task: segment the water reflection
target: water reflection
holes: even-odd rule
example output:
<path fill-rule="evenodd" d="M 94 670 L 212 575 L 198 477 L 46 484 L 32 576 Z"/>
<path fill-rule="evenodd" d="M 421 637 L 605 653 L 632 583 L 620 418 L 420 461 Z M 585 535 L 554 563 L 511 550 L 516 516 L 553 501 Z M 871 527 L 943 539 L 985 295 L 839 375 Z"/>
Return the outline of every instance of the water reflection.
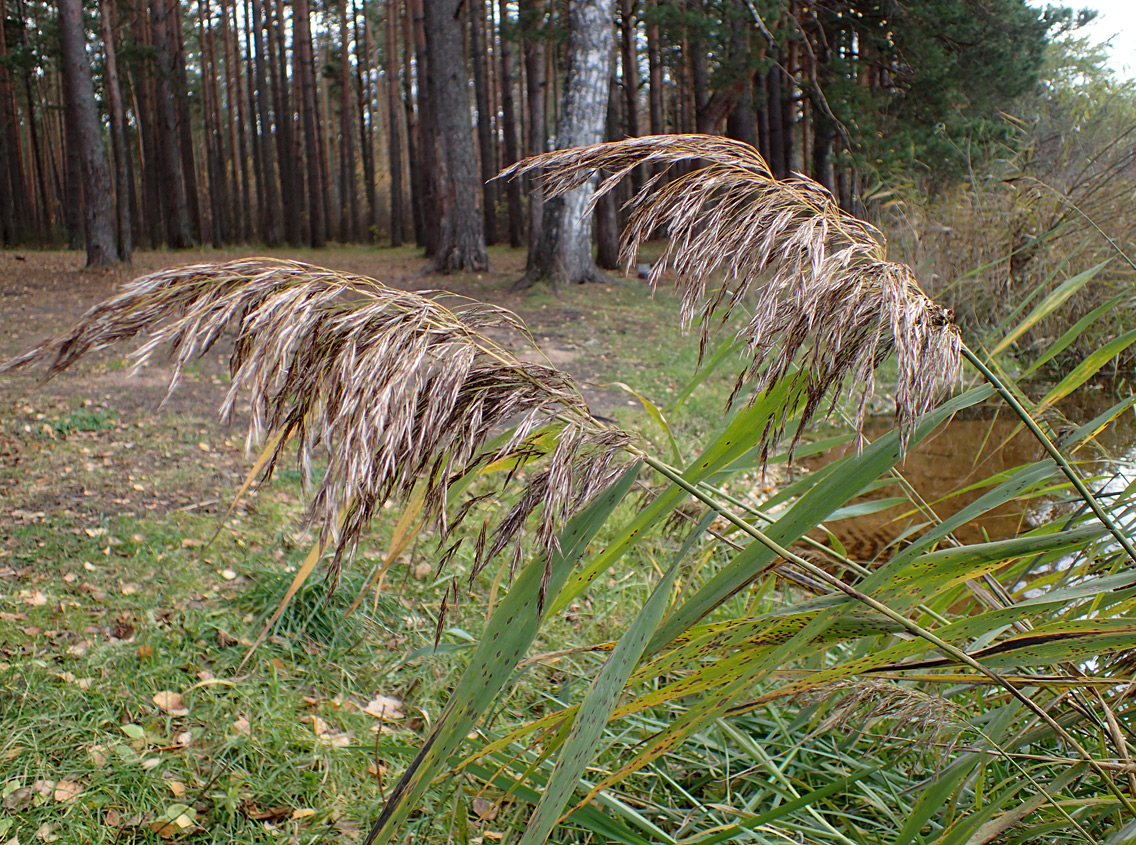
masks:
<path fill-rule="evenodd" d="M 941 520 L 958 512 L 981 496 L 989 487 L 960 492 L 995 475 L 1044 459 L 1046 453 L 1006 407 L 994 404 L 957 416 L 911 450 L 897 471 Z M 1130 407 L 1092 441 L 1078 448 L 1073 456 L 1084 474 L 1099 479 L 1090 487 L 1101 492 L 1104 501 L 1113 501 L 1136 480 L 1136 415 Z M 914 510 L 913 506 L 898 506 L 873 514 L 861 515 L 826 524 L 855 559 L 869 561 L 891 556 L 891 545 L 929 517 Z M 965 544 L 1010 537 L 1060 515 L 1053 499 L 1039 498 L 1030 502 L 1016 501 L 1003 505 L 960 527 L 953 535 Z M 1058 434 L 1064 436 L 1113 407 L 1119 399 L 1109 391 L 1086 388 L 1071 402 L 1061 405 L 1061 413 L 1071 424 L 1058 426 Z M 855 446 L 848 444 L 805 462 L 809 468 L 819 467 L 847 454 Z M 865 434 L 872 440 L 890 430 L 892 420 L 882 418 L 867 425 Z M 865 495 L 866 500 L 905 495 L 899 482 Z M 1125 524 L 1136 520 L 1131 513 L 1117 514 Z"/>

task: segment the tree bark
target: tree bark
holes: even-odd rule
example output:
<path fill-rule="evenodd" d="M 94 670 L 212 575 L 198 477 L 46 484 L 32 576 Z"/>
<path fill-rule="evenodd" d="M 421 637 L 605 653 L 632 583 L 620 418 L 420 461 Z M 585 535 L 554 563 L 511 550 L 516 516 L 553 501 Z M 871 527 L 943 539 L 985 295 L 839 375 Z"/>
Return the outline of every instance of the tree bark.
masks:
<path fill-rule="evenodd" d="M 647 32 L 649 81 L 649 104 L 650 128 L 651 134 L 662 134 L 666 132 L 664 102 L 664 88 L 661 57 L 659 27 L 656 20 L 648 18 Z"/>
<path fill-rule="evenodd" d="M 267 79 L 266 36 L 263 15 L 262 0 L 251 0 L 251 13 L 255 93 L 254 100 L 257 119 L 255 138 L 258 154 L 260 181 L 260 201 L 261 237 L 268 246 L 276 246 L 282 242 L 281 212 L 275 150 L 272 138 L 273 124 L 269 109 L 271 94 Z"/>
<path fill-rule="evenodd" d="M 166 227 L 166 238 L 168 245 L 174 248 L 187 248 L 193 244 L 191 232 L 182 164 L 178 146 L 178 125 L 174 93 L 171 85 L 175 50 L 170 37 L 169 14 L 169 0 L 151 0 L 151 25 L 153 42 L 158 64 L 155 91 L 161 182 L 163 194 L 163 211 Z"/>
<path fill-rule="evenodd" d="M 130 207 L 130 196 L 132 189 L 128 166 L 129 150 L 127 143 L 125 114 L 117 65 L 117 58 L 114 41 L 115 19 L 114 4 L 109 0 L 100 0 L 101 27 L 105 54 L 105 85 L 110 111 L 115 180 L 115 200 L 119 258 L 127 263 L 131 261 L 133 243 Z"/>
<path fill-rule="evenodd" d="M 318 248 L 325 247 L 327 240 L 327 229 L 323 203 L 323 186 L 319 164 L 318 115 L 316 108 L 314 66 L 310 25 L 310 12 L 308 0 L 294 0 L 294 50 L 295 74 L 299 78 L 308 186 L 308 206 L 310 230 L 310 246 Z"/>
<path fill-rule="evenodd" d="M 504 140 L 503 168 L 518 162 L 517 122 L 513 88 L 514 84 L 512 46 L 512 28 L 508 24 L 508 0 L 499 0 L 501 70 L 500 75 L 502 119 Z M 524 229 L 520 180 L 509 180 L 506 187 L 509 222 L 509 245 L 514 248 L 522 246 Z"/>
<path fill-rule="evenodd" d="M 134 0 L 130 7 L 131 19 L 130 25 L 133 50 L 129 61 L 131 84 L 141 152 L 140 182 L 141 186 L 141 229 L 151 249 L 159 248 L 164 238 L 164 226 L 163 198 L 160 183 L 160 158 L 157 123 L 154 105 L 154 61 L 149 55 L 150 31 L 147 20 L 148 11 L 145 0 Z"/>
<path fill-rule="evenodd" d="M 202 223 L 188 94 L 188 87 L 180 0 L 174 0 L 166 7 L 169 13 L 167 21 L 171 44 L 173 49 L 172 82 L 176 105 L 178 149 L 181 159 L 191 236 L 195 241 L 201 237 Z"/>
<path fill-rule="evenodd" d="M 609 191 L 597 202 L 595 219 L 597 254 L 596 262 L 599 267 L 606 270 L 614 270 L 619 268 L 619 236 L 618 203 L 616 191 Z M 619 136 L 620 111 L 619 106 L 618 83 L 614 72 L 610 81 L 605 132 L 606 140 L 616 140 Z"/>
<path fill-rule="evenodd" d="M 287 72 L 284 9 L 283 0 L 275 0 L 273 22 L 268 31 L 270 67 L 273 71 L 273 88 L 276 118 L 277 159 L 280 176 L 282 219 L 285 241 L 292 246 L 299 246 L 304 242 L 302 179 L 299 173 L 295 134 L 295 113 L 289 93 L 290 81 Z"/>
<path fill-rule="evenodd" d="M 613 52 L 612 22 L 614 13 L 614 0 L 572 0 L 569 9 L 568 67 L 557 130 L 558 148 L 568 148 L 598 143 L 603 139 Z M 547 279 L 554 288 L 559 282 L 576 283 L 607 280 L 597 268 L 592 256 L 592 215 L 585 212 L 594 191 L 594 184 L 590 182 L 573 191 L 545 203 L 540 240 L 535 254 L 530 255 L 529 268 L 524 276 L 513 285 L 514 290 L 527 288 L 540 279 Z"/>
<path fill-rule="evenodd" d="M 427 143 L 436 143 L 440 146 L 435 190 L 439 214 L 437 224 L 440 241 L 427 269 L 434 272 L 483 271 L 488 269 L 477 164 L 472 145 L 473 133 L 468 94 L 468 78 L 465 67 L 460 9 L 464 0 L 426 0 L 424 6 L 429 62 L 427 72 L 428 93 L 438 134 L 436 139 L 423 139 Z"/>
<path fill-rule="evenodd" d="M 339 171 L 341 212 L 340 237 L 343 242 L 358 242 L 360 238 L 359 202 L 355 176 L 355 136 L 352 117 L 353 113 L 352 79 L 348 35 L 347 14 L 348 0 L 339 0 L 339 32 L 340 40 L 339 63 Z"/>
<path fill-rule="evenodd" d="M 441 216 L 440 199 L 437 194 L 439 179 L 438 125 L 435 112 L 437 105 L 432 99 L 431 83 L 431 57 L 427 44 L 424 4 L 423 0 L 407 0 L 408 10 L 412 18 L 416 60 L 417 104 L 418 181 L 415 186 L 420 189 L 420 208 L 425 255 L 431 259 L 436 253 L 440 243 L 440 228 L 437 223 Z"/>
<path fill-rule="evenodd" d="M 546 108 L 547 86 L 543 25 L 545 16 L 545 0 L 522 0 L 519 18 L 524 45 L 526 100 L 528 107 L 528 136 L 527 155 L 532 156 L 545 152 L 547 144 L 547 125 Z M 543 218 L 544 198 L 536 186 L 539 182 L 539 172 L 534 172 L 525 178 L 524 191 L 529 198 L 528 270 L 537 251 Z"/>
<path fill-rule="evenodd" d="M 72 142 L 77 146 L 81 164 L 82 204 L 87 260 L 87 267 L 98 266 L 119 262 L 119 256 L 115 239 L 114 218 L 111 203 L 111 183 L 109 169 L 102 144 L 90 67 L 87 59 L 81 0 L 59 0 L 61 52 L 62 51 L 66 117 Z"/>
<path fill-rule="evenodd" d="M 497 172 L 496 161 L 496 145 L 494 138 L 489 92 L 487 47 L 485 42 L 484 0 L 467 0 L 470 22 L 470 51 L 474 74 L 474 84 L 477 109 L 477 133 L 480 162 L 483 200 L 483 221 L 486 243 L 490 245 L 497 243 L 497 221 L 496 217 L 497 183 L 492 181 Z"/>
<path fill-rule="evenodd" d="M 422 147 L 421 141 L 420 106 L 416 107 L 413 91 L 417 87 L 420 93 L 424 83 L 419 75 L 418 86 L 414 84 L 414 74 L 412 58 L 415 54 L 416 41 L 414 35 L 417 27 L 413 18 L 413 0 L 406 0 L 404 13 L 401 17 L 403 44 L 403 59 L 402 94 L 407 125 L 407 153 L 409 184 L 411 199 L 411 216 L 415 243 L 422 248 L 426 246 L 425 196 L 426 192 L 424 172 L 418 152 Z"/>
<path fill-rule="evenodd" d="M 213 35 L 212 14 L 208 0 L 199 0 L 198 4 L 202 57 L 205 133 L 206 163 L 209 177 L 210 219 L 211 240 L 216 247 L 224 244 L 231 230 L 225 173 L 225 157 L 220 115 L 219 94 Z"/>
<path fill-rule="evenodd" d="M 4 243 L 11 244 L 21 241 L 32 231 L 30 224 L 33 205 L 24 171 L 19 117 L 16 106 L 15 90 L 10 69 L 5 61 L 8 57 L 7 36 L 5 24 L 6 14 L 0 14 L 0 168 L 0 200 L 3 204 Z"/>
<path fill-rule="evenodd" d="M 252 219 L 248 164 L 248 149 L 244 100 L 241 81 L 241 66 L 235 14 L 235 0 L 219 0 L 221 9 L 221 24 L 226 67 L 226 92 L 230 125 L 230 150 L 232 157 L 235 208 L 233 217 L 236 222 L 236 238 L 242 242 L 248 241 Z M 232 2 L 233 13 L 231 20 L 227 9 Z"/>
<path fill-rule="evenodd" d="M 401 246 L 404 238 L 403 213 L 404 204 L 402 179 L 403 171 L 401 141 L 397 116 L 401 107 L 398 94 L 399 62 L 397 34 L 398 0 L 386 0 L 385 26 L 386 92 L 390 122 L 388 129 L 388 153 L 391 184 L 390 191 L 390 238 L 392 247 Z"/>
<path fill-rule="evenodd" d="M 379 95 L 376 85 L 372 85 L 371 64 L 373 53 L 373 40 L 364 0 L 356 8 L 352 0 L 352 17 L 357 56 L 355 76 L 356 109 L 360 142 L 360 152 L 364 181 L 364 192 L 367 204 L 367 215 L 359 237 L 366 242 L 375 241 L 379 228 L 379 218 L 375 180 L 375 124 L 379 119 L 376 113 L 381 114 Z M 392 111 L 388 119 L 389 134 L 397 134 L 396 112 Z M 360 17 L 363 22 L 360 29 Z"/>

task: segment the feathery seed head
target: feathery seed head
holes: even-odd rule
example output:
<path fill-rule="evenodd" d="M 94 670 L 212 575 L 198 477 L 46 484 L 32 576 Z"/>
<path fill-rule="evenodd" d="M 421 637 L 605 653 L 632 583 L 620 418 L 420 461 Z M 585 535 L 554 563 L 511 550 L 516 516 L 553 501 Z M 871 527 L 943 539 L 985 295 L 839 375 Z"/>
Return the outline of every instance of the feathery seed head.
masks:
<path fill-rule="evenodd" d="M 326 457 L 327 471 L 312 495 L 309 516 L 325 547 L 335 547 L 334 567 L 356 546 L 366 524 L 387 500 L 405 501 L 420 486 L 427 520 L 445 536 L 447 493 L 455 481 L 494 462 L 513 460 L 518 465 L 543 454 L 531 435 L 558 419 L 564 430 L 546 468 L 530 478 L 519 500 L 490 537 L 479 539 L 475 569 L 519 539 L 529 516 L 541 510 L 534 537 L 541 551 L 552 554 L 560 521 L 601 490 L 626 460 L 627 435 L 597 424 L 571 377 L 551 366 L 521 361 L 483 333 L 486 328 L 507 328 L 532 342 L 519 318 L 507 310 L 454 297 L 453 308 L 445 307 L 445 296 L 405 293 L 368 278 L 275 259 L 246 259 L 218 264 L 203 264 L 157 272 L 126 285 L 120 294 L 90 309 L 73 328 L 3 366 L 4 370 L 49 358 L 48 377 L 72 365 L 85 354 L 140 335 L 143 343 L 132 355 L 136 369 L 163 350 L 173 359 L 172 391 L 186 362 L 208 350 L 229 327 L 237 334 L 230 361 L 232 383 L 220 410 L 229 419 L 242 396 L 251 403 L 250 444 L 270 433 L 277 437 L 267 475 L 294 439 L 298 461 L 309 484 L 316 454 Z M 512 435 L 504 444 L 489 449 L 489 438 L 512 425 Z"/>
<path fill-rule="evenodd" d="M 517 163 L 500 174 L 505 178 L 539 170 L 546 192 L 553 197 L 580 186 L 598 172 L 602 174 L 592 205 L 641 163 L 662 167 L 629 202 L 630 219 L 622 238 L 622 260 L 629 271 L 643 242 L 661 226 L 669 233 L 662 257 L 651 270 L 648 281 L 654 287 L 672 270 L 681 303 L 680 325 L 685 329 L 699 320 L 704 342 L 717 320 L 724 320 L 745 301 L 752 310 L 749 322 L 738 332 L 751 360 L 737 385 L 753 384 L 758 393 L 789 377 L 801 391 L 803 404 L 796 437 L 831 394 L 834 398 L 850 378 L 860 394 L 857 427 L 862 427 L 876 367 L 894 351 L 898 360 L 897 418 L 904 447 L 915 424 L 931 405 L 942 386 L 958 379 L 960 340 L 951 312 L 933 302 L 921 291 L 909 267 L 886 261 L 883 235 L 875 227 L 844 212 L 827 190 L 802 174 L 775 180 L 761 154 L 743 142 L 706 135 L 646 136 L 543 154 Z M 700 162 L 694 170 L 662 183 L 667 167 L 689 159 Z M 781 434 L 779 425 L 767 433 L 767 446 Z"/>

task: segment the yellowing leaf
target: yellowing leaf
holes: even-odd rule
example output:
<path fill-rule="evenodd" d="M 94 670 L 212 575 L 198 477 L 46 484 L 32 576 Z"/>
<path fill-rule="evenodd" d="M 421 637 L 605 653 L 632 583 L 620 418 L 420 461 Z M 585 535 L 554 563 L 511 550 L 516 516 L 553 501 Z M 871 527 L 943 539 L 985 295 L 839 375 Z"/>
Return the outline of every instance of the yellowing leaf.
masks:
<path fill-rule="evenodd" d="M 292 812 L 291 817 L 293 820 L 297 820 L 309 817 L 315 815 L 316 810 L 312 808 L 298 808 Z"/>
<path fill-rule="evenodd" d="M 185 792 L 187 788 L 186 783 L 176 780 L 170 780 L 165 783 L 175 798 L 180 798 Z"/>

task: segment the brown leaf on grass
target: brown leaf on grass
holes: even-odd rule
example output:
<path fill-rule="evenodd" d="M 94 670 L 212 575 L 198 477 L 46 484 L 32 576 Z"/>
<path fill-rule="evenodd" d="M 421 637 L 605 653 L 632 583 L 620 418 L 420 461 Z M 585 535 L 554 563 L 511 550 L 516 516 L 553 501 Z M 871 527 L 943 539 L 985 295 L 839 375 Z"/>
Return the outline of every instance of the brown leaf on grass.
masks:
<path fill-rule="evenodd" d="M 490 821 L 497 817 L 499 810 L 499 803 L 480 797 L 475 797 L 472 801 L 472 808 L 477 817 L 483 821 Z"/>
<path fill-rule="evenodd" d="M 83 786 L 73 781 L 64 779 L 55 784 L 53 792 L 53 797 L 56 802 L 65 803 L 73 800 L 83 793 Z"/>
<path fill-rule="evenodd" d="M 0 805 L 6 810 L 13 813 L 19 813 L 27 809 L 31 806 L 35 792 L 32 788 L 24 787 L 18 787 L 0 801 Z"/>
<path fill-rule="evenodd" d="M 396 720 L 405 718 L 404 704 L 399 698 L 378 694 L 363 708 L 363 712 L 381 719 L 392 719 Z"/>
<path fill-rule="evenodd" d="M 172 716 L 188 716 L 189 710 L 180 694 L 172 691 L 162 691 L 157 693 L 153 697 L 154 703 L 162 710 Z"/>
<path fill-rule="evenodd" d="M 35 839 L 48 843 L 57 841 L 60 837 L 54 833 L 55 826 L 49 823 L 43 823 L 37 830 L 35 834 Z"/>
<path fill-rule="evenodd" d="M 47 596 L 41 591 L 37 589 L 33 591 L 21 590 L 20 593 L 23 603 L 32 606 L 42 606 L 47 604 L 49 600 Z"/>
<path fill-rule="evenodd" d="M 233 722 L 231 728 L 234 733 L 247 736 L 251 736 L 251 727 L 249 722 L 245 717 L 241 716 L 237 720 Z"/>

